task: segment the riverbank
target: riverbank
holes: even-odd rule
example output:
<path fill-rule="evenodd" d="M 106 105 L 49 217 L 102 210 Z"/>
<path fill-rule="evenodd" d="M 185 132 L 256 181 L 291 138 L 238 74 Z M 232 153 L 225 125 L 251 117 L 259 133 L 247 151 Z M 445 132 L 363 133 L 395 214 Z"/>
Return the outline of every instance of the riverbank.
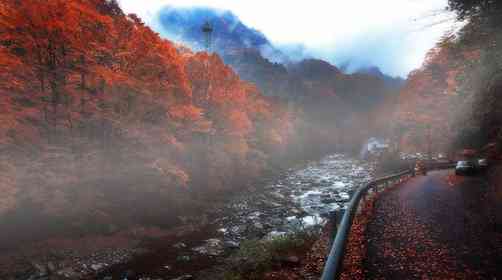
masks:
<path fill-rule="evenodd" d="M 120 279 L 129 273 L 129 280 L 135 277 L 169 279 L 189 274 L 196 277 L 197 271 L 203 271 L 222 264 L 231 254 L 236 252 L 243 241 L 269 239 L 307 228 L 319 230 L 324 224 L 327 216 L 343 208 L 354 188 L 370 180 L 371 168 L 370 164 L 338 155 L 334 155 L 284 171 L 274 178 L 263 180 L 262 185 L 253 185 L 243 192 L 234 195 L 227 200 L 214 203 L 203 213 L 196 216 L 186 216 L 178 227 L 169 229 L 137 227 L 104 237 L 93 237 L 97 240 L 102 239 L 109 254 L 95 253 L 92 249 L 79 251 L 77 256 L 70 254 L 64 255 L 56 253 L 74 248 L 74 244 L 86 244 L 79 239 L 56 243 L 45 243 L 46 248 L 39 247 L 40 252 L 54 252 L 52 260 L 44 261 L 43 256 L 23 257 L 25 268 L 24 276 L 51 277 L 46 279 L 111 279 Z"/>
<path fill-rule="evenodd" d="M 150 247 L 152 252 L 138 257 L 130 261 L 111 268 L 98 276 L 103 277 L 122 277 L 128 270 L 141 277 L 168 279 L 190 274 L 196 279 L 206 279 L 207 275 L 196 271 L 206 266 L 202 271 L 228 263 L 228 258 L 237 252 L 243 242 L 280 239 L 286 236 L 307 230 L 314 234 L 319 233 L 326 222 L 326 218 L 344 208 L 355 188 L 371 179 L 371 166 L 367 163 L 337 155 L 333 155 L 316 162 L 312 162 L 301 168 L 288 170 L 275 179 L 262 186 L 255 187 L 234 197 L 225 205 L 214 206 L 210 214 L 202 215 L 198 223 L 206 226 L 191 236 L 182 235 L 177 238 L 170 238 L 153 242 Z M 205 237 L 198 240 L 194 237 Z"/>

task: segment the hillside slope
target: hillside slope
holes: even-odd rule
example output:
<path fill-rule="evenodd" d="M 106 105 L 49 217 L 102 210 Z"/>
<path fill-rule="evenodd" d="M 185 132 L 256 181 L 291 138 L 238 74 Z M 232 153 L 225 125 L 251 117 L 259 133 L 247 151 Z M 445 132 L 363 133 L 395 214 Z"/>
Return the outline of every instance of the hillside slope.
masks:
<path fill-rule="evenodd" d="M 262 96 L 255 86 L 240 79 L 217 55 L 191 52 L 161 38 L 134 15 L 124 15 L 114 1 L 95 0 L 7 1 L 0 2 L 0 170 L 3 175 L 0 181 L 0 211 L 3 242 L 13 243 L 17 240 L 31 239 L 30 232 L 39 232 L 39 237 L 64 229 L 66 233 L 99 230 L 106 225 L 125 226 L 135 223 L 158 223 L 168 226 L 176 223 L 180 213 L 200 209 L 215 194 L 235 190 L 274 167 L 284 158 L 294 139 L 293 116 L 286 105 Z M 130 209 L 124 205 L 136 205 Z"/>
<path fill-rule="evenodd" d="M 377 134 L 386 134 L 389 129 L 382 121 L 373 121 L 373 116 L 380 111 L 392 112 L 396 103 L 397 94 L 403 83 L 401 79 L 386 76 L 376 67 L 371 67 L 352 74 L 347 74 L 328 62 L 318 59 L 306 59 L 296 62 L 289 58 L 271 43 L 262 33 L 246 26 L 232 12 L 196 7 L 187 8 L 167 7 L 158 12 L 159 31 L 166 37 L 196 49 L 203 49 L 206 38 L 200 28 L 208 21 L 213 27 L 211 50 L 217 53 L 245 80 L 254 83 L 267 96 L 272 96 L 284 100 L 304 112 L 305 116 L 312 126 L 330 127 L 343 130 L 345 135 L 350 135 L 346 141 L 339 138 L 334 141 L 346 147 L 350 143 L 354 143 L 354 149 L 368 137 Z"/>

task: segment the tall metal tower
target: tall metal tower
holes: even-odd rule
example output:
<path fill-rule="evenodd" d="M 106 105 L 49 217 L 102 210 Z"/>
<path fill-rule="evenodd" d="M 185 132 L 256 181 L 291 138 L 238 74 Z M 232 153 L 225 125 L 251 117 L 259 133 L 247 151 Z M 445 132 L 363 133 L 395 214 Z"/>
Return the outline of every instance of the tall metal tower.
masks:
<path fill-rule="evenodd" d="M 213 27 L 209 21 L 210 20 L 206 20 L 204 24 L 202 25 L 201 30 L 204 36 L 204 45 L 206 52 L 210 55 L 204 61 L 204 68 L 205 68 L 203 72 L 205 76 L 204 79 L 206 82 L 205 90 L 202 101 L 201 105 L 203 107 L 209 103 L 209 94 L 211 86 L 211 80 L 210 65 L 211 55 L 209 54 L 211 50 L 212 39 L 212 35 L 214 30 Z"/>
<path fill-rule="evenodd" d="M 212 42 L 212 34 L 214 30 L 210 22 L 208 21 L 206 21 L 203 25 L 201 29 L 204 35 L 204 42 L 207 53 L 208 52 L 210 51 Z"/>

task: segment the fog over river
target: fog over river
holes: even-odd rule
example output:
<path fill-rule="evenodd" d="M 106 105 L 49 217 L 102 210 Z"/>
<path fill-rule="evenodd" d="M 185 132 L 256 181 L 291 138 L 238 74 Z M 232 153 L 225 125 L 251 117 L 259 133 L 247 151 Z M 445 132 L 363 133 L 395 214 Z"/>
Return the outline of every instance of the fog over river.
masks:
<path fill-rule="evenodd" d="M 212 210 L 210 214 L 202 214 L 198 223 L 208 225 L 196 234 L 192 233 L 169 241 L 170 245 L 163 241 L 160 249 L 158 241 L 152 253 L 138 256 L 129 262 L 109 267 L 105 272 L 100 274 L 103 279 L 114 279 L 126 275 L 128 271 L 145 279 L 185 279 L 198 279 L 196 270 L 207 269 L 214 265 L 222 264 L 228 254 L 237 249 L 242 241 L 252 239 L 268 239 L 306 228 L 321 228 L 329 216 L 338 214 L 347 204 L 353 192 L 357 187 L 367 183 L 371 178 L 372 166 L 367 162 L 336 154 L 325 157 L 318 161 L 313 161 L 301 167 L 288 170 L 261 186 L 254 187 L 233 197 L 223 207 L 219 206 Z"/>
<path fill-rule="evenodd" d="M 50 256 L 39 257 L 28 254 L 9 266 L 9 270 L 15 270 L 16 279 L 46 280 L 53 279 L 126 279 L 130 280 L 139 279 L 147 280 L 158 279 L 222 279 L 217 276 L 210 277 L 211 272 L 219 273 L 232 255 L 245 240 L 265 240 L 301 230 L 320 230 L 330 216 L 336 215 L 341 216 L 354 190 L 370 181 L 373 167 L 370 163 L 338 154 L 334 154 L 290 169 L 254 185 L 229 197 L 225 201 L 217 202 L 204 212 L 195 216 L 179 217 L 182 224 L 175 228 L 160 230 L 157 235 L 130 240 L 126 238 L 120 245 L 115 244 L 117 237 L 99 239 L 102 244 L 96 244 L 96 250 L 86 250 L 70 247 L 67 251 L 50 247 Z M 87 241 L 90 248 L 97 241 Z"/>

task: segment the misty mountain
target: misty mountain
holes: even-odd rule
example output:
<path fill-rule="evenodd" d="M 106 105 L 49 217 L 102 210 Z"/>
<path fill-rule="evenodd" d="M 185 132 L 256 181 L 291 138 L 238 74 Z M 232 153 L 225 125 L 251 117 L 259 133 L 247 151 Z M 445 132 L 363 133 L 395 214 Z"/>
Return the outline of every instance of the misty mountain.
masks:
<path fill-rule="evenodd" d="M 264 34 L 243 24 L 234 13 L 206 8 L 179 8 L 170 6 L 158 11 L 158 22 L 162 34 L 169 39 L 179 42 L 196 50 L 204 50 L 205 37 L 201 29 L 206 22 L 210 22 L 213 28 L 211 51 L 215 52 L 238 73 L 241 78 L 256 84 L 265 95 L 291 101 L 304 111 L 307 118 L 320 125 L 337 126 L 344 126 L 346 131 L 351 129 L 367 131 L 373 126 L 370 115 L 377 110 L 390 111 L 395 99 L 403 81 L 386 75 L 375 66 L 350 74 L 324 60 L 312 58 L 295 61 L 289 58 L 269 41 Z M 361 124 L 357 129 L 355 123 Z M 374 131 L 381 130 L 377 127 Z"/>
<path fill-rule="evenodd" d="M 400 77 L 392 77 L 383 73 L 382 73 L 381 69 L 375 66 L 371 66 L 373 67 L 361 68 L 359 69 L 355 72 L 361 74 L 365 74 L 377 77 L 382 79 L 388 83 L 388 84 L 396 87 L 400 87 L 404 85 L 405 81 L 406 80 Z"/>
<path fill-rule="evenodd" d="M 273 46 L 267 38 L 259 31 L 245 25 L 231 11 L 221 11 L 204 7 L 184 8 L 168 6 L 160 10 L 158 14 L 158 21 L 163 33 L 171 39 L 189 45 L 192 49 L 199 50 L 205 49 L 205 37 L 200 28 L 208 21 L 213 29 L 211 40 L 211 50 L 216 52 L 222 56 L 229 53 L 245 49 L 251 49 L 258 50 L 262 56 L 273 62 L 288 62 L 287 56 Z"/>
<path fill-rule="evenodd" d="M 193 7 L 187 8 L 167 6 L 158 12 L 158 21 L 162 34 L 172 40 L 183 43 L 195 50 L 204 50 L 205 37 L 200 28 L 208 21 L 213 27 L 211 50 L 217 53 L 238 72 L 243 79 L 256 83 L 265 94 L 272 96 L 284 96 L 286 88 L 282 83 L 290 83 L 291 77 L 288 77 L 288 71 L 296 72 L 306 66 L 310 71 L 300 71 L 308 75 L 329 75 L 333 73 L 341 75 L 346 71 L 343 65 L 339 69 L 325 61 L 316 59 L 309 59 L 295 63 L 283 52 L 277 48 L 259 31 L 244 25 L 236 15 L 229 11 L 224 11 L 203 7 Z M 370 67 L 356 71 L 357 73 L 370 75 L 384 80 L 391 87 L 398 87 L 403 84 L 403 80 L 399 78 L 394 78 L 382 73 L 378 67 Z M 300 78 L 296 75 L 295 79 Z"/>

